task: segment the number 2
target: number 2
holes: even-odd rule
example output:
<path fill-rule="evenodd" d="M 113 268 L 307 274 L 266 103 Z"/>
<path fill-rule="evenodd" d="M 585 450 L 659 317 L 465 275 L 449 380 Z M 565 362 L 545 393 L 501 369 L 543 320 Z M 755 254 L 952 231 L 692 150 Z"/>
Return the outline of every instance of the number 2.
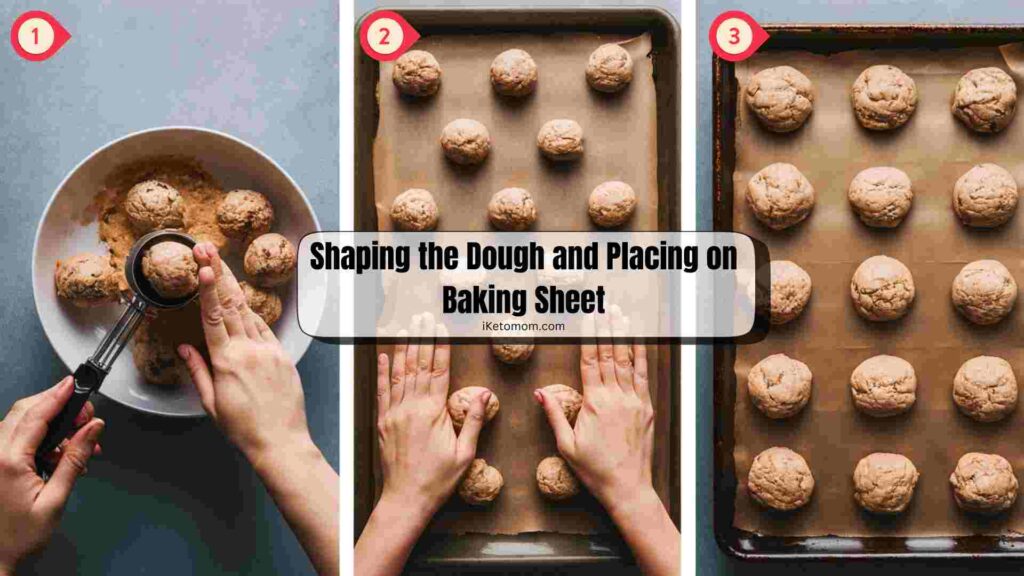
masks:
<path fill-rule="evenodd" d="M 390 30 L 387 28 L 383 28 L 380 30 L 381 34 L 381 38 L 379 43 L 382 45 L 389 45 L 388 39 L 390 35 Z"/>
<path fill-rule="evenodd" d="M 731 27 L 729 30 L 729 40 L 730 44 L 738 44 L 740 41 L 740 33 L 739 29 L 735 27 Z"/>

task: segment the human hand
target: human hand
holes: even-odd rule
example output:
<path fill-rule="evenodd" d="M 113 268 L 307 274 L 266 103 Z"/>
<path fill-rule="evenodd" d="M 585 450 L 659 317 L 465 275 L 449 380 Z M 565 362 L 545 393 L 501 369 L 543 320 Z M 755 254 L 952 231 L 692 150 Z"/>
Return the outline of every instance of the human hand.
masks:
<path fill-rule="evenodd" d="M 54 419 L 73 394 L 73 378 L 68 376 L 48 390 L 16 402 L 0 424 L 0 575 L 12 574 L 19 561 L 45 544 L 56 527 L 71 491 L 78 477 L 85 472 L 90 456 L 100 451 L 98 440 L 104 428 L 104 421 L 95 418 L 92 404 L 87 402 L 75 420 L 75 427 L 68 440 L 44 460 L 54 468 L 50 480 L 44 482 L 36 470 L 35 453 L 46 435 L 49 421 Z"/>

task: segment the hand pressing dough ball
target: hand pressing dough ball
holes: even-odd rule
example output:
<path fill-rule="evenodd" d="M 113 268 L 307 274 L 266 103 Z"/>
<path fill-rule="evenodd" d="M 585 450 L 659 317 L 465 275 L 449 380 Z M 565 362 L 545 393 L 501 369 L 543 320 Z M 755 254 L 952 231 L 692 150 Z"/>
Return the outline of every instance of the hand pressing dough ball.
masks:
<path fill-rule="evenodd" d="M 786 163 L 773 163 L 756 173 L 749 181 L 746 190 L 746 202 L 760 222 L 774 230 L 782 230 L 801 222 L 809 215 L 815 205 L 815 190 L 807 179 L 794 165 Z"/>
<path fill-rule="evenodd" d="M 111 265 L 109 257 L 88 253 L 82 253 L 57 262 L 54 275 L 56 291 L 59 297 L 68 301 L 78 307 L 92 307 L 116 301 L 119 291 L 118 274 L 115 268 Z"/>
<path fill-rule="evenodd" d="M 257 287 L 247 282 L 241 281 L 240 286 L 250 309 L 254 312 L 269 326 L 274 324 L 281 316 L 283 307 L 281 299 L 275 292 Z"/>
<path fill-rule="evenodd" d="M 246 251 L 244 258 L 244 271 L 256 285 L 266 288 L 273 288 L 287 283 L 291 278 L 295 270 L 297 257 L 295 248 L 288 239 L 278 233 L 269 233 L 258 237 L 252 242 Z"/>
<path fill-rule="evenodd" d="M 447 407 L 455 428 L 457 432 L 461 430 L 471 406 L 482 392 L 490 391 L 485 387 L 477 386 L 469 386 L 457 390 L 450 395 L 447 402 Z M 485 423 L 490 422 L 500 410 L 500 404 L 497 395 L 492 392 L 485 408 Z"/>
<path fill-rule="evenodd" d="M 616 181 L 607 181 L 597 186 L 591 193 L 588 200 L 588 212 L 591 219 L 597 226 L 605 228 L 612 228 L 620 226 L 627 222 L 633 215 L 637 202 L 636 195 L 632 187 L 624 182 Z"/>
<path fill-rule="evenodd" d="M 916 390 L 917 382 L 915 370 L 910 363 L 899 357 L 887 355 L 877 355 L 864 361 L 855 368 L 850 378 L 851 390 L 855 407 L 862 412 L 875 417 L 885 417 L 892 416 L 908 411 L 916 401 Z"/>
<path fill-rule="evenodd" d="M 553 384 L 541 388 L 546 398 L 552 398 L 558 402 L 570 426 L 574 426 L 583 402 L 583 397 L 578 391 L 571 387 L 563 384 Z"/>
<path fill-rule="evenodd" d="M 913 198 L 911 180 L 904 171 L 892 167 L 872 167 L 859 172 L 851 182 L 848 192 L 848 201 L 862 222 L 867 226 L 881 228 L 892 228 L 899 225 L 910 210 Z"/>
<path fill-rule="evenodd" d="M 519 97 L 529 95 L 534 91 L 537 81 L 537 65 L 529 53 L 520 49 L 510 49 L 499 54 L 492 62 L 490 69 L 490 75 L 492 86 L 497 93 L 506 96 Z"/>
<path fill-rule="evenodd" d="M 153 288 L 160 296 L 170 299 L 177 299 L 189 297 L 196 293 L 199 287 L 198 272 L 199 268 L 190 247 L 176 241 L 164 241 L 151 246 L 143 255 L 141 266 L 143 274 Z"/>
<path fill-rule="evenodd" d="M 962 413 L 980 422 L 995 422 L 1003 419 L 1015 409 L 1018 397 L 1018 387 L 1012 367 L 1007 361 L 1001 358 L 989 356 L 978 356 L 967 361 L 961 366 L 955 376 L 953 386 L 953 399 Z"/>
<path fill-rule="evenodd" d="M 535 346 L 531 343 L 494 342 L 491 347 L 493 355 L 500 361 L 506 364 L 513 365 L 523 364 L 532 356 Z"/>
<path fill-rule="evenodd" d="M 498 495 L 503 487 L 504 481 L 500 472 L 495 467 L 491 466 L 482 458 L 474 459 L 458 487 L 458 493 L 465 502 L 471 505 L 483 505 L 493 501 Z"/>
<path fill-rule="evenodd" d="M 909 504 L 913 496 L 919 474 L 913 463 L 906 457 L 900 454 L 878 452 L 870 454 L 859 461 L 853 475 L 855 500 L 861 507 L 870 512 L 882 514 L 897 514 L 903 512 Z"/>
<path fill-rule="evenodd" d="M 175 229 L 183 227 L 184 203 L 177 189 L 165 183 L 154 180 L 148 180 L 134 185 L 129 191 L 125 199 L 124 208 L 130 222 L 136 231 L 142 233 L 160 229 Z"/>
<path fill-rule="evenodd" d="M 1018 187 L 1012 175 L 1000 166 L 993 164 L 981 164 L 974 167 L 959 178 L 953 188 L 953 209 L 963 224 L 973 227 L 986 228 L 996 227 L 1005 223 L 1014 215 L 1018 202 Z"/>
<path fill-rule="evenodd" d="M 600 46 L 591 53 L 586 69 L 586 78 L 591 87 L 601 92 L 612 93 L 623 89 L 631 82 L 633 74 L 633 60 L 627 51 L 617 44 L 605 44 Z"/>
<path fill-rule="evenodd" d="M 801 127 L 812 113 L 814 97 L 812 83 L 803 73 L 789 66 L 780 66 L 763 70 L 754 75 L 748 82 L 745 92 L 746 103 L 756 116 L 763 127 L 773 132 L 784 133 L 794 131 Z"/>
<path fill-rule="evenodd" d="M 851 281 L 851 296 L 856 312 L 869 321 L 889 321 L 898 319 L 905 315 L 912 303 L 916 293 L 913 278 L 909 269 L 901 261 L 882 255 L 867 258 L 856 270 Z"/>
<path fill-rule="evenodd" d="M 812 389 L 812 372 L 806 364 L 780 353 L 768 356 L 752 367 L 748 374 L 747 383 L 748 392 L 754 405 L 769 418 L 776 419 L 788 418 L 800 412 L 809 401 Z"/>
<path fill-rule="evenodd" d="M 437 60 L 431 53 L 420 50 L 410 50 L 398 58 L 394 63 L 392 75 L 393 83 L 400 92 L 406 95 L 416 97 L 426 97 L 435 94 L 440 87 L 442 74 L 441 68 Z"/>
<path fill-rule="evenodd" d="M 861 125 L 865 128 L 878 131 L 891 130 L 899 127 L 906 123 L 915 111 L 918 97 L 915 81 L 897 67 L 888 65 L 875 65 L 864 70 L 853 84 L 851 98 L 855 114 Z"/>
<path fill-rule="evenodd" d="M 537 137 L 537 145 L 542 154 L 547 158 L 554 161 L 570 161 L 579 159 L 583 154 L 583 129 L 576 121 L 569 119 L 555 119 L 547 122 L 541 127 Z"/>
<path fill-rule="evenodd" d="M 989 325 L 997 323 L 1010 313 L 1015 305 L 1018 289 L 1015 280 L 1007 268 L 996 260 L 978 260 L 965 265 L 955 278 L 952 287 L 952 301 L 957 310 L 966 318 L 975 324 Z"/>
<path fill-rule="evenodd" d="M 476 165 L 481 163 L 487 158 L 491 146 L 491 142 L 488 130 L 482 123 L 471 119 L 456 119 L 445 126 L 440 137 L 440 143 L 446 157 L 455 164 L 464 165 Z"/>
<path fill-rule="evenodd" d="M 559 501 L 568 499 L 580 493 L 580 484 L 570 467 L 561 457 L 552 456 L 544 459 L 539 463 L 536 472 L 536 479 L 538 487 L 543 496 L 552 501 Z"/>
<path fill-rule="evenodd" d="M 955 469 L 950 478 L 956 502 L 962 510 L 987 515 L 995 515 L 1011 507 L 1017 498 L 1018 482 L 1010 463 L 1000 455 L 971 452 L 963 455 L 959 460 Z"/>
<path fill-rule="evenodd" d="M 788 323 L 800 315 L 806 307 L 812 292 L 812 284 L 811 279 L 807 272 L 798 265 L 788 260 L 777 260 L 770 263 L 771 275 L 770 323 L 776 325 L 780 325 Z"/>
<path fill-rule="evenodd" d="M 274 220 L 274 213 L 273 208 L 269 201 L 263 194 L 250 190 L 234 190 L 227 193 L 218 206 L 216 214 L 216 219 L 221 232 L 230 238 L 239 239 L 251 238 L 269 232 Z"/>
<path fill-rule="evenodd" d="M 747 487 L 750 496 L 760 505 L 780 511 L 790 511 L 800 508 L 808 503 L 814 490 L 814 478 L 804 458 L 796 452 L 784 447 L 772 447 L 758 454 L 754 459 L 748 474 Z"/>
<path fill-rule="evenodd" d="M 427 231 L 435 229 L 439 219 L 439 209 L 431 193 L 427 190 L 413 188 L 405 191 L 394 199 L 389 216 L 399 230 L 408 231 Z"/>
<path fill-rule="evenodd" d="M 531 227 L 537 218 L 537 209 L 531 194 L 526 189 L 513 187 L 502 189 L 493 195 L 488 205 L 488 219 L 494 227 L 503 231 L 524 231 Z"/>
<path fill-rule="evenodd" d="M 1004 70 L 994 67 L 986 67 L 972 70 L 965 74 L 958 82 L 952 101 L 952 113 L 973 131 L 984 133 L 993 133 L 1001 131 L 1009 125 L 1014 116 L 1017 97 L 1017 90 L 1014 80 Z"/>

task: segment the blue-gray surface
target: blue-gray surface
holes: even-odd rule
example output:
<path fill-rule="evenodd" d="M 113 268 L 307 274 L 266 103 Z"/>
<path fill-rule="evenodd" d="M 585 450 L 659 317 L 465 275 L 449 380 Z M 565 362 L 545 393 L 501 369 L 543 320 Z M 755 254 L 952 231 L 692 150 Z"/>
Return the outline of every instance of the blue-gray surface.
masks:
<path fill-rule="evenodd" d="M 2 357 L 4 384 L 0 390 L 0 410 L 56 381 L 66 371 L 47 342 L 35 313 L 31 290 L 30 261 L 34 230 L 52 190 L 78 161 L 109 140 L 135 130 L 170 124 L 198 125 L 226 131 L 258 146 L 283 166 L 305 191 L 325 229 L 338 225 L 337 3 L 333 0 L 280 0 L 276 2 L 203 2 L 155 0 L 108 0 L 101 2 L 7 0 L 0 9 L 0 25 L 7 26 L 25 9 L 48 9 L 71 31 L 73 38 L 53 60 L 32 64 L 16 57 L 6 41 L 0 49 L 0 77 L 5 85 L 0 107 L 0 196 L 4 204 L 0 234 L 8 272 L 1 280 L 0 323 L 17 332 L 4 338 Z M 96 408 L 109 425 L 103 441 L 105 452 L 76 487 L 59 530 L 48 549 L 24 569 L 27 574 L 312 574 L 305 555 L 250 468 L 207 420 L 180 422 L 142 416 L 100 399 Z M 305 385 L 310 425 L 315 439 L 333 465 L 338 467 L 338 356 L 336 347 L 314 343 L 299 367 Z"/>
<path fill-rule="evenodd" d="M 737 9 L 746 11 L 761 23 L 794 22 L 965 23 L 1023 23 L 1024 2 L 1017 0 L 983 2 L 960 0 L 930 1 L 872 0 L 805 0 L 799 1 L 701 0 L 698 10 L 698 37 L 703 39 L 714 18 L 723 11 Z M 739 562 L 723 555 L 714 541 L 711 518 L 713 457 L 712 424 L 712 365 L 711 348 L 704 346 L 698 352 L 698 573 L 741 574 L 792 572 L 851 574 L 871 570 L 877 573 L 899 573 L 911 568 L 924 568 L 922 563 L 875 563 L 762 565 Z M 711 51 L 708 42 L 701 40 L 698 44 L 698 107 L 699 137 L 697 149 L 699 203 L 698 216 L 701 229 L 711 229 L 712 183 L 713 174 L 712 155 L 713 116 L 712 111 Z M 933 563 L 926 567 L 935 574 L 962 573 L 965 566 L 937 565 Z"/>

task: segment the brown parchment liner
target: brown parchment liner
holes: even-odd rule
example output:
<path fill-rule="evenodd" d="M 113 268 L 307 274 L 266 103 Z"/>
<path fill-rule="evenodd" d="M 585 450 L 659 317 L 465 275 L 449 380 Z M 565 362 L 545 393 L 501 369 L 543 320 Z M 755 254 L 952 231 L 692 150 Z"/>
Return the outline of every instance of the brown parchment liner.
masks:
<path fill-rule="evenodd" d="M 815 85 L 814 111 L 807 124 L 795 133 L 780 136 L 763 130 L 740 97 L 736 137 L 735 228 L 765 241 L 773 259 L 792 259 L 811 274 L 814 291 L 807 311 L 790 325 L 774 328 L 764 342 L 737 348 L 735 372 L 737 390 L 734 452 L 738 485 L 734 523 L 739 528 L 769 535 L 804 536 L 941 536 L 1012 533 L 1024 530 L 1024 506 L 1019 501 L 1008 513 L 989 520 L 959 513 L 947 480 L 961 454 L 971 451 L 998 453 L 1009 459 L 1018 475 L 1024 473 L 1024 413 L 1019 409 L 1003 423 L 979 424 L 958 413 L 951 396 L 952 379 L 962 362 L 979 354 L 1002 356 L 1012 364 L 1019 379 L 1024 377 L 1024 313 L 1019 305 L 1007 319 L 993 327 L 974 327 L 961 318 L 950 303 L 950 283 L 963 265 L 972 260 L 995 258 L 1005 264 L 1019 282 L 1024 281 L 1024 261 L 1020 252 L 1024 218 L 1019 214 L 1004 227 L 986 232 L 961 227 L 950 206 L 953 183 L 974 164 L 991 161 L 1008 169 L 1019 183 L 1024 183 L 1024 119 L 1018 118 L 1000 135 L 974 135 L 950 114 L 950 101 L 959 77 L 974 67 L 995 66 L 1011 72 L 1020 88 L 1018 46 L 939 50 L 858 50 L 826 56 L 803 52 L 766 51 L 735 67 L 741 91 L 751 74 L 766 67 L 788 64 L 804 72 Z M 817 191 L 817 204 L 810 218 L 790 231 L 774 232 L 757 223 L 743 199 L 747 181 L 759 168 L 776 161 L 792 162 L 807 176 Z M 897 65 L 915 80 L 919 94 L 918 109 L 905 127 L 890 133 L 868 132 L 858 126 L 849 100 L 850 86 L 864 68 L 876 64 Z M 911 312 L 901 321 L 877 324 L 862 320 L 852 309 L 848 281 L 859 262 L 878 253 L 904 261 L 913 274 L 918 293 Z M 790 447 L 806 457 L 817 483 L 810 505 L 792 514 L 770 514 L 756 505 L 746 491 L 746 477 L 754 455 L 773 445 Z M 860 458 L 874 451 L 901 452 L 913 461 L 921 475 L 912 504 L 903 516 L 883 520 L 860 511 L 852 497 L 852 471 Z M 860 362 L 882 352 L 903 357 L 914 366 L 918 379 L 917 402 L 909 414 L 877 420 L 856 413 L 849 392 L 849 375 Z M 765 356 L 779 351 L 807 363 L 814 375 L 812 400 L 802 413 L 791 420 L 769 421 L 750 404 L 745 381 L 750 367 Z M 847 187 L 856 173 L 866 167 L 887 165 L 902 168 L 911 178 L 915 195 L 909 217 L 896 230 L 871 229 L 861 224 L 847 203 Z"/>
<path fill-rule="evenodd" d="M 409 187 L 430 189 L 441 208 L 439 230 L 456 231 L 490 230 L 485 210 L 492 194 L 507 186 L 524 187 L 532 193 L 539 212 L 534 230 L 566 231 L 595 229 L 587 216 L 587 196 L 596 185 L 609 179 L 628 182 L 639 196 L 636 213 L 624 230 L 657 230 L 656 110 L 649 35 L 635 37 L 581 33 L 550 34 L 432 35 L 419 40 L 415 48 L 433 52 L 443 70 L 442 87 L 434 97 L 419 101 L 405 99 L 393 88 L 390 63 L 382 63 L 378 93 L 380 116 L 374 148 L 374 173 L 379 230 L 393 229 L 388 215 L 393 198 Z M 506 483 L 498 499 L 488 507 L 471 508 L 455 497 L 436 515 L 429 532 L 513 534 L 537 531 L 586 534 L 613 532 L 613 526 L 600 505 L 586 493 L 568 502 L 553 504 L 543 500 L 536 488 L 535 469 L 541 458 L 557 454 L 553 434 L 531 391 L 558 382 L 579 388 L 578 346 L 540 344 L 527 365 L 501 366 L 486 345 L 456 345 L 452 351 L 452 390 L 476 384 L 492 389 L 501 401 L 501 412 L 483 430 L 477 454 L 502 471 Z M 443 127 L 452 119 L 473 118 L 487 125 L 493 142 L 489 158 L 478 168 L 457 167 L 444 159 L 438 140 Z M 626 91 L 609 96 L 588 88 L 583 72 L 589 55 L 599 44 L 621 41 L 634 60 L 634 79 Z M 521 101 L 495 95 L 489 81 L 490 62 L 498 53 L 511 48 L 523 48 L 537 61 L 539 79 L 535 93 Z M 578 163 L 553 164 L 539 155 L 535 136 L 543 123 L 554 118 L 572 118 L 583 126 L 585 155 Z M 658 385 L 666 370 L 651 371 L 656 411 L 656 437 L 667 438 L 669 388 Z M 654 484 L 664 502 L 668 504 L 669 457 L 667 443 L 655 442 Z M 651 367 L 663 366 L 657 346 L 648 347 Z M 379 494 L 381 480 L 377 448 L 373 453 Z M 378 351 L 391 353 L 390 347 L 380 346 Z"/>

